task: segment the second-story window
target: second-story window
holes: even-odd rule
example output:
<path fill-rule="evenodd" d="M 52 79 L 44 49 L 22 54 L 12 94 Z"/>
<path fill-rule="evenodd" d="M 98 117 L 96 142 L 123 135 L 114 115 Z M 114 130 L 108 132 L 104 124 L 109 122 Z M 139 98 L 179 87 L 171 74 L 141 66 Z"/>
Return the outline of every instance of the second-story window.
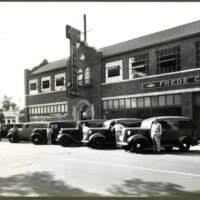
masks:
<path fill-rule="evenodd" d="M 77 73 L 78 85 L 83 85 L 83 70 L 81 69 L 79 69 Z"/>
<path fill-rule="evenodd" d="M 143 77 L 148 75 L 149 63 L 149 61 L 148 54 L 141 54 L 143 55 L 139 55 L 129 58 L 129 79 L 135 79 L 133 78 Z"/>
<path fill-rule="evenodd" d="M 47 92 L 51 91 L 51 77 L 49 76 L 45 77 L 42 77 L 41 80 L 41 92 Z"/>
<path fill-rule="evenodd" d="M 90 72 L 90 68 L 88 67 L 86 68 L 85 69 L 84 77 L 85 79 L 85 84 L 90 84 L 91 75 Z"/>
<path fill-rule="evenodd" d="M 196 67 L 199 68 L 200 68 L 200 42 L 196 43 Z"/>
<path fill-rule="evenodd" d="M 29 93 L 30 95 L 35 94 L 39 93 L 38 92 L 38 83 L 37 79 L 33 79 L 35 80 L 29 80 Z"/>
<path fill-rule="evenodd" d="M 55 90 L 64 90 L 65 88 L 65 73 L 59 73 L 61 74 L 56 74 L 55 77 Z"/>
<path fill-rule="evenodd" d="M 175 47 L 173 48 L 165 49 L 156 52 L 157 56 L 157 73 L 160 74 L 173 72 L 180 71 L 180 47 Z"/>
<path fill-rule="evenodd" d="M 106 83 L 117 82 L 117 81 L 121 81 L 123 76 L 122 73 L 122 60 L 119 60 L 117 61 L 106 63 Z"/>

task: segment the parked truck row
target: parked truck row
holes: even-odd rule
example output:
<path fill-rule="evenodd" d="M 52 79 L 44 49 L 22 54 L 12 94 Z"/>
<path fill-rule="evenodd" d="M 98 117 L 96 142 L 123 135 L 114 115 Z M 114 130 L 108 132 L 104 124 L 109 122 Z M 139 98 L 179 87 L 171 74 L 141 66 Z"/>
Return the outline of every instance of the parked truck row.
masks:
<path fill-rule="evenodd" d="M 43 144 L 47 144 L 50 139 L 50 143 L 57 143 L 64 147 L 67 147 L 73 145 L 86 145 L 89 147 L 98 149 L 110 146 L 123 148 L 126 151 L 141 153 L 148 149 L 152 149 L 153 145 L 151 137 L 151 128 L 154 118 L 149 118 L 144 120 L 136 118 L 119 118 L 117 119 L 104 120 L 100 119 L 78 121 L 78 122 L 69 120 L 48 122 L 32 122 L 24 123 L 22 127 L 19 126 L 17 133 L 14 133 L 11 128 L 7 135 L 8 138 L 11 143 L 16 143 L 22 141 L 32 141 L 32 143 L 36 145 Z M 171 151 L 175 147 L 179 148 L 179 150 L 185 152 L 189 151 L 190 146 L 198 145 L 196 126 L 191 118 L 179 116 L 160 116 L 156 118 L 162 126 L 161 146 L 167 151 Z M 116 134 L 112 127 L 117 123 L 123 125 L 123 129 L 120 133 Z M 83 132 L 83 124 L 87 125 L 87 131 Z"/>

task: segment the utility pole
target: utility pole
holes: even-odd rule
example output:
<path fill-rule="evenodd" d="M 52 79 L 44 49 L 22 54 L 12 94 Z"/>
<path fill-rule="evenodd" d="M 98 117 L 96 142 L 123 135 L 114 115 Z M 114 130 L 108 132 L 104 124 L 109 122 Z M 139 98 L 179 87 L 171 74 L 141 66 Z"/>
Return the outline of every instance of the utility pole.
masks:
<path fill-rule="evenodd" d="M 86 26 L 87 28 L 86 19 L 86 15 L 84 13 L 84 41 L 86 44 L 87 40 L 87 29 Z"/>

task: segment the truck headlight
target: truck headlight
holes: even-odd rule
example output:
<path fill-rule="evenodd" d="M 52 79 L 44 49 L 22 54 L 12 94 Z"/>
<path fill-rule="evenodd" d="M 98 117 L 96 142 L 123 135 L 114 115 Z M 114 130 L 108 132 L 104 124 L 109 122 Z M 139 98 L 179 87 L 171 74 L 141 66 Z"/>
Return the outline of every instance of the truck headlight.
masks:
<path fill-rule="evenodd" d="M 129 130 L 128 129 L 127 133 L 130 137 L 131 134 L 131 131 Z"/>
<path fill-rule="evenodd" d="M 92 130 L 90 130 L 89 129 L 88 134 L 92 134 Z"/>

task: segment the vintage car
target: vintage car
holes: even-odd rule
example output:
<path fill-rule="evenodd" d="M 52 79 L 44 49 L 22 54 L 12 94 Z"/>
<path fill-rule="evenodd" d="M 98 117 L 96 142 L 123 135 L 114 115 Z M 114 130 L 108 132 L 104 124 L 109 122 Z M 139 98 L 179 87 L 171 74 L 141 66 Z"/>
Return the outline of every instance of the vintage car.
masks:
<path fill-rule="evenodd" d="M 81 144 L 81 142 L 83 135 L 82 128 L 82 124 L 85 123 L 88 128 L 92 128 L 93 127 L 97 128 L 102 127 L 105 120 L 99 119 L 95 119 L 93 120 L 86 120 L 78 121 L 75 128 L 62 128 L 60 131 L 59 136 L 58 134 L 57 140 L 61 146 L 65 147 L 76 144 Z"/>
<path fill-rule="evenodd" d="M 51 132 L 51 143 L 55 143 L 58 141 L 56 140 L 60 130 L 63 128 L 75 128 L 76 124 L 76 122 L 71 120 L 61 120 L 59 121 L 53 121 L 49 122 L 46 128 L 36 128 L 32 131 L 31 135 L 31 139 L 32 143 L 36 145 L 37 144 L 46 144 L 47 142 L 47 133 L 50 132 Z"/>
<path fill-rule="evenodd" d="M 83 134 L 83 138 L 82 142 L 86 144 L 90 147 L 98 149 L 98 148 L 102 148 L 104 146 L 116 146 L 116 141 L 115 132 L 112 128 L 117 122 L 125 127 L 140 127 L 141 123 L 142 120 L 137 118 L 117 118 L 119 119 L 114 119 L 106 120 L 101 128 L 91 128 L 87 131 L 88 132 Z"/>
<path fill-rule="evenodd" d="M 191 145 L 198 145 L 198 143 L 196 135 L 197 135 L 195 125 L 192 119 L 187 117 L 177 116 L 158 116 L 160 117 L 156 117 L 157 121 L 162 125 L 161 146 L 167 151 L 171 151 L 173 147 L 178 147 L 180 151 L 185 152 L 189 151 Z M 144 120 L 143 120 L 140 128 L 126 128 L 123 132 L 123 136 L 118 140 L 117 145 L 122 147 L 126 150 L 128 150 L 132 152 L 138 152 L 138 153 L 142 152 L 146 149 L 151 148 L 153 147 L 153 143 L 150 134 L 152 124 L 154 120 L 154 118 L 149 118 Z"/>
<path fill-rule="evenodd" d="M 10 142 L 12 143 L 16 143 L 20 141 L 29 141 L 31 140 L 31 136 L 33 129 L 38 128 L 47 128 L 48 124 L 48 122 L 43 122 L 39 121 L 41 122 L 28 122 L 23 124 L 22 128 L 18 128 L 18 129 L 17 133 L 13 133 L 13 132 L 10 128 L 10 130 L 7 136 Z"/>
<path fill-rule="evenodd" d="M 5 138 L 6 138 L 8 134 L 10 129 L 14 127 L 14 125 L 16 125 L 17 128 L 22 128 L 23 124 L 24 123 L 16 123 L 16 124 L 2 124 L 0 135 L 0 137 Z"/>

